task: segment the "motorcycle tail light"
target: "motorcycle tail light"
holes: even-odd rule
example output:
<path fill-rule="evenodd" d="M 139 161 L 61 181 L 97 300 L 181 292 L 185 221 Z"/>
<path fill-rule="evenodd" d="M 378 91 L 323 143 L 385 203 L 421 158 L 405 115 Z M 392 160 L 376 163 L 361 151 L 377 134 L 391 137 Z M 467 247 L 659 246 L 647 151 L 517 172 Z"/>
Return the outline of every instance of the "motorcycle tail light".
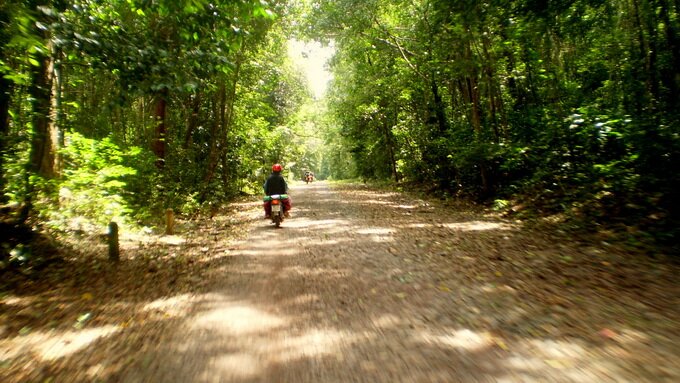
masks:
<path fill-rule="evenodd" d="M 277 205 L 281 202 L 278 200 L 272 200 L 272 204 Z"/>

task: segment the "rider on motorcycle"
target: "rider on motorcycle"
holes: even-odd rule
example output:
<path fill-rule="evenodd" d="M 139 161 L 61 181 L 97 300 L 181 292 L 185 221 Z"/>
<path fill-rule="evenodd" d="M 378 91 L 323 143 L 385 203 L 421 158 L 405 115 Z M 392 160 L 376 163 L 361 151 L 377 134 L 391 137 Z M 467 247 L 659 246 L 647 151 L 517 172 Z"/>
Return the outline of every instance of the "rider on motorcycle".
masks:
<path fill-rule="evenodd" d="M 288 186 L 284 178 L 281 174 L 282 170 L 282 166 L 277 163 L 272 166 L 272 172 L 264 184 L 264 192 L 266 196 L 288 194 Z M 289 211 L 292 207 L 290 197 L 282 200 L 284 209 L 284 216 L 289 218 Z M 270 218 L 271 214 L 271 202 L 265 202 L 264 206 L 265 212 L 265 219 Z"/>

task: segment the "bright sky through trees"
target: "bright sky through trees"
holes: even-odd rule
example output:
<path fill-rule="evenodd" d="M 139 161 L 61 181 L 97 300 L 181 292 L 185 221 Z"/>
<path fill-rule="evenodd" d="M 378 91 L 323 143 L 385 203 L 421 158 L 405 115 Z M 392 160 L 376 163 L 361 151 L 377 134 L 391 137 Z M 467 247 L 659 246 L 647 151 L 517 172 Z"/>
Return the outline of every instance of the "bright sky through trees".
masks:
<path fill-rule="evenodd" d="M 314 97 L 318 99 L 322 97 L 332 76 L 326 67 L 327 61 L 333 56 L 335 50 L 332 44 L 329 46 L 323 46 L 318 42 L 305 42 L 292 39 L 288 41 L 289 54 L 294 64 L 305 76 L 313 93 Z"/>

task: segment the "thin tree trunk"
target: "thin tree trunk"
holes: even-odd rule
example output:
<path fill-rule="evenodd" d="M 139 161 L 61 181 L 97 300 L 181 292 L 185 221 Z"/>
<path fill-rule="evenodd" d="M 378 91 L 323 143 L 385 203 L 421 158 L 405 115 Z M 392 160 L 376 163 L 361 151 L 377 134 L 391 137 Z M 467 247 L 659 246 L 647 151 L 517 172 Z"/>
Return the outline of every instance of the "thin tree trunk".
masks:
<path fill-rule="evenodd" d="M 225 104 L 226 96 L 226 86 L 224 80 L 220 78 L 219 83 L 218 100 L 214 104 L 214 114 L 220 117 L 217 119 L 213 120 L 209 137 L 210 141 L 210 145 L 208 157 L 207 171 L 204 177 L 203 184 L 205 186 L 205 190 L 202 194 L 202 200 L 209 189 L 208 185 L 212 180 L 218 164 L 219 163 L 220 153 L 219 151 L 222 138 L 220 132 L 223 128 L 223 105 Z"/>
<path fill-rule="evenodd" d="M 4 152 L 6 148 L 9 131 L 9 110 L 11 98 L 12 84 L 9 80 L 7 80 L 2 76 L 0 76 L 0 203 L 4 203 L 8 200 L 4 192 L 5 188 L 4 165 L 3 158 L 4 160 Z"/>
<path fill-rule="evenodd" d="M 646 63 L 646 57 L 647 47 L 646 40 L 644 36 L 643 27 L 641 19 L 639 3 L 638 0 L 633 0 L 635 26 L 639 40 L 638 44 L 639 56 L 640 64 Z M 641 101 L 644 99 L 641 95 L 637 95 L 633 99 L 637 110 L 641 113 L 646 104 Z M 648 83 L 648 73 L 640 73 L 645 71 L 641 71 L 635 74 L 646 76 L 645 82 Z"/>
<path fill-rule="evenodd" d="M 475 139 L 479 144 L 482 139 L 481 108 L 478 75 L 474 69 L 466 78 L 466 83 L 468 88 L 470 103 L 471 101 L 470 110 L 471 122 L 473 130 L 475 134 Z M 482 185 L 482 195 L 485 196 L 489 194 L 490 189 L 488 173 L 486 166 L 486 159 L 479 159 L 478 163 Z M 471 47 L 469 42 L 466 46 L 465 53 L 466 59 L 471 62 L 473 59 Z"/>
<path fill-rule="evenodd" d="M 221 165 L 222 167 L 221 178 L 223 186 L 223 191 L 228 192 L 230 188 L 229 181 L 228 163 L 227 154 L 226 150 L 223 150 L 221 156 Z"/>
<path fill-rule="evenodd" d="M 205 187 L 201 199 L 204 199 L 209 189 L 207 186 L 213 179 L 219 159 L 226 150 L 227 146 L 228 137 L 234 114 L 233 109 L 236 98 L 236 91 L 240 76 L 240 70 L 243 59 L 244 46 L 243 44 L 239 53 L 233 75 L 233 81 L 227 94 L 226 86 L 222 86 L 220 93 L 220 106 L 219 115 L 223 125 L 221 129 L 222 133 L 219 137 L 211 137 L 215 140 L 219 140 L 221 145 L 220 150 L 214 157 L 210 157 L 209 165 L 203 181 Z M 222 170 L 226 172 L 227 168 Z"/>
<path fill-rule="evenodd" d="M 500 121 L 501 128 L 504 132 L 506 128 L 502 127 L 503 122 L 501 101 L 502 99 L 500 90 L 496 83 L 494 67 L 495 63 L 489 51 L 490 41 L 487 35 L 484 35 L 483 40 L 483 50 L 485 58 L 484 73 L 486 76 L 487 85 L 490 120 L 493 127 L 495 143 L 498 143 L 501 138 L 501 134 L 499 130 L 499 113 L 501 116 Z"/>
<path fill-rule="evenodd" d="M 481 124 L 480 109 L 479 92 L 477 83 L 477 79 L 472 77 L 467 77 L 466 80 L 467 89 L 469 93 L 468 98 L 470 102 L 469 108 L 470 114 L 470 119 L 472 126 L 473 130 L 477 135 L 481 135 Z"/>
<path fill-rule="evenodd" d="M 657 70 L 658 38 L 656 25 L 656 15 L 654 10 L 650 9 L 651 5 L 647 2 L 644 7 L 645 15 L 645 27 L 647 32 L 649 48 L 647 51 L 646 64 L 648 76 L 648 86 L 651 97 L 651 105 L 656 114 L 658 115 L 658 111 L 656 111 L 656 106 L 660 98 L 660 90 Z"/>
<path fill-rule="evenodd" d="M 55 62 L 53 69 L 52 93 L 50 117 L 51 115 L 50 123 L 54 126 L 50 129 L 56 133 L 56 149 L 64 147 L 65 142 L 64 131 L 62 125 L 63 118 L 62 105 L 62 69 L 61 64 Z M 55 164 L 54 164 L 56 175 L 60 175 L 62 172 L 62 163 L 60 154 L 58 150 L 55 150 Z M 59 53 L 54 57 L 58 57 Z"/>
<path fill-rule="evenodd" d="M 164 90 L 157 95 L 155 114 L 154 139 L 152 145 L 152 149 L 156 157 L 156 165 L 159 169 L 163 168 L 165 164 L 167 132 L 166 120 L 167 104 L 167 100 L 168 94 L 167 90 Z"/>
<path fill-rule="evenodd" d="M 0 203 L 6 203 L 8 200 L 4 192 L 5 188 L 4 165 L 3 159 L 9 133 L 9 116 L 10 104 L 12 97 L 13 83 L 0 74 Z M 0 46 L 0 59 L 4 60 L 4 41 L 8 40 L 10 36 L 9 32 L 5 29 L 0 29 L 0 38 L 3 42 Z M 8 10 L 0 6 L 0 25 L 5 25 L 10 21 L 11 16 Z"/>
<path fill-rule="evenodd" d="M 184 140 L 183 149 L 188 149 L 191 145 L 193 141 L 193 135 L 194 131 L 198 125 L 199 119 L 199 114 L 201 103 L 201 99 L 200 94 L 194 94 L 192 102 L 192 108 L 191 115 L 187 122 L 187 129 Z"/>
<path fill-rule="evenodd" d="M 680 46 L 678 39 L 677 32 L 671 20 L 670 14 L 672 5 L 669 1 L 664 1 L 661 7 L 661 17 L 663 22 L 666 27 L 666 39 L 668 46 L 668 50 L 671 54 L 671 65 L 665 68 L 661 75 L 661 81 L 668 90 L 669 104 L 666 109 L 673 110 L 680 108 L 680 94 L 680 75 L 677 74 L 680 70 Z M 676 12 L 680 11 L 679 8 Z"/>
<path fill-rule="evenodd" d="M 434 103 L 434 109 L 438 127 L 441 135 L 445 134 L 448 130 L 448 122 L 446 116 L 444 104 L 442 98 L 440 94 L 438 85 L 436 81 L 434 73 L 432 73 L 431 82 L 431 89 L 433 97 Z"/>
<path fill-rule="evenodd" d="M 11 98 L 12 86 L 12 82 L 4 78 L 4 76 L 0 76 L 0 134 L 3 139 L 9 132 L 9 110 Z M 0 147 L 0 151 L 3 149 Z M 0 144 L 2 144 L 1 140 Z"/>
<path fill-rule="evenodd" d="M 382 124 L 382 128 L 388 153 L 390 164 L 390 169 L 395 182 L 399 182 L 399 177 L 397 171 L 396 163 L 394 146 L 394 142 L 390 128 L 389 128 L 387 120 L 385 119 Z"/>

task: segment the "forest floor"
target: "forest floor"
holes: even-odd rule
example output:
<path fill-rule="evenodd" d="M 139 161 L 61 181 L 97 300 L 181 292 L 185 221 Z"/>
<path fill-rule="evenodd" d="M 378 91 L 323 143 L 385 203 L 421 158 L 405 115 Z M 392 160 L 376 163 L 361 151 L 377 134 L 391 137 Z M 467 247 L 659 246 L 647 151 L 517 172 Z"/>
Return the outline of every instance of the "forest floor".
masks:
<path fill-rule="evenodd" d="M 661 255 L 630 254 L 609 243 L 573 238 L 547 227 L 530 229 L 468 205 L 449 205 L 404 194 L 381 191 L 358 185 L 334 185 L 317 182 L 293 185 L 293 216 L 277 230 L 263 219 L 259 201 L 238 203 L 215 217 L 178 222 L 177 235 L 123 236 L 120 264 L 106 263 L 106 245 L 88 237 L 63 250 L 63 262 L 51 264 L 37 274 L 13 275 L 0 283 L 0 382 L 547 382 L 680 382 L 680 265 Z"/>

